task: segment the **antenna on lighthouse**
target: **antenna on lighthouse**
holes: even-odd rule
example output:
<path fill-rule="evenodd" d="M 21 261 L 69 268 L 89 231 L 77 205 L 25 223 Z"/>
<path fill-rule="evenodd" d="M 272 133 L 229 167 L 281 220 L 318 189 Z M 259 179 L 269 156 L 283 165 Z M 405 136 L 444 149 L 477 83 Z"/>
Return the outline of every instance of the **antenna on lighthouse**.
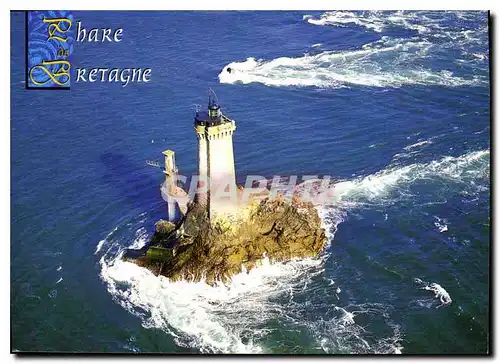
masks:
<path fill-rule="evenodd" d="M 209 106 L 218 106 L 218 100 L 217 96 L 214 91 L 210 88 L 208 90 Z"/>

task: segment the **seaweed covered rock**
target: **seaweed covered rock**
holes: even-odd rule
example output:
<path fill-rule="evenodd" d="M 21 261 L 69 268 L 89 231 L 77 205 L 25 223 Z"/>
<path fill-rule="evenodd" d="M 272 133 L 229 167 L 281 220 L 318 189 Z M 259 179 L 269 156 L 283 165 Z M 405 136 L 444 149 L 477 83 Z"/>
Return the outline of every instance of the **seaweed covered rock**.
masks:
<path fill-rule="evenodd" d="M 175 229 L 175 225 L 171 222 L 164 220 L 159 220 L 155 225 L 155 233 L 161 235 L 166 236 Z"/>
<path fill-rule="evenodd" d="M 149 245 L 156 246 L 154 245 L 161 246 L 174 246 L 176 243 L 176 235 L 177 237 L 176 229 L 176 225 L 171 222 L 164 220 L 158 220 L 155 225 L 155 233 L 152 238 Z"/>
<path fill-rule="evenodd" d="M 209 285 L 219 281 L 229 281 L 232 275 L 242 272 L 242 266 L 249 270 L 265 257 L 273 261 L 281 261 L 318 255 L 324 247 L 326 240 L 324 230 L 321 226 L 321 221 L 313 205 L 295 200 L 289 202 L 282 198 L 264 200 L 250 208 L 244 219 L 236 224 L 221 218 L 210 222 L 203 206 L 192 205 L 181 224 L 176 228 L 160 220 L 156 225 L 156 231 L 145 254 L 132 259 L 135 263 L 173 280 L 184 279 L 191 281 L 205 280 Z"/>

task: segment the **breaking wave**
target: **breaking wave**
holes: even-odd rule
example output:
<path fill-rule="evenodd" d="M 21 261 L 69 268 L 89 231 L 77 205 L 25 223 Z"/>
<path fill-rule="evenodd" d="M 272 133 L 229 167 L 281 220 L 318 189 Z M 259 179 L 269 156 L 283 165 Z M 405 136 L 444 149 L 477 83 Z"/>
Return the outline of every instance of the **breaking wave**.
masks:
<path fill-rule="evenodd" d="M 171 334 L 176 345 L 196 348 L 203 353 L 264 353 L 279 350 L 280 342 L 271 347 L 266 338 L 279 328 L 271 323 L 278 320 L 282 329 L 305 333 L 312 338 L 311 348 L 318 352 L 335 353 L 400 353 L 402 348 L 399 343 L 403 339 L 398 327 L 388 319 L 392 307 L 379 304 L 351 304 L 345 307 L 334 306 L 324 315 L 306 320 L 317 308 L 324 307 L 324 301 L 312 303 L 304 299 L 313 295 L 320 297 L 327 293 L 317 294 L 319 280 L 323 274 L 326 256 L 316 259 L 297 260 L 285 263 L 271 263 L 265 258 L 260 266 L 248 272 L 244 272 L 234 276 L 230 284 L 211 286 L 204 283 L 171 282 L 165 277 L 157 277 L 151 272 L 132 263 L 122 261 L 120 253 L 116 257 L 103 256 L 100 261 L 102 277 L 115 301 L 131 313 L 140 317 L 145 328 L 156 328 Z M 380 338 L 364 329 L 358 318 L 380 320 L 386 323 L 388 335 Z M 332 280 L 326 289 L 333 291 L 338 301 L 341 290 Z"/>
<path fill-rule="evenodd" d="M 125 247 L 139 248 L 146 243 L 148 236 L 143 221 L 135 227 L 135 237 L 132 242 L 124 237 L 119 227 L 98 243 L 101 251 L 108 250 L 100 256 L 101 276 L 114 300 L 129 312 L 141 318 L 143 327 L 160 329 L 170 334 L 177 345 L 196 349 L 205 353 L 261 353 L 278 352 L 281 346 L 287 347 L 287 332 L 307 337 L 310 341 L 305 347 L 288 350 L 334 353 L 402 353 L 403 334 L 399 325 L 391 320 L 392 306 L 387 304 L 345 302 L 342 289 L 335 282 L 335 273 L 325 274 L 325 262 L 332 258 L 326 253 L 315 259 L 296 260 L 285 263 L 271 263 L 266 259 L 255 269 L 234 276 L 231 283 L 210 286 L 202 282 L 192 283 L 183 281 L 171 282 L 166 277 L 157 277 L 148 270 L 121 260 Z M 432 162 L 401 167 L 389 167 L 373 175 L 335 184 L 337 204 L 318 208 L 329 242 L 333 240 L 338 226 L 345 218 L 350 208 L 367 199 L 374 201 L 386 201 L 391 190 L 402 188 L 421 179 L 444 179 L 468 185 L 472 181 L 489 176 L 489 149 L 470 153 L 457 157 L 445 157 Z M 418 306 L 431 307 L 451 304 L 451 298 L 441 285 L 416 280 L 422 289 L 433 291 L 435 298 L 418 299 Z M 366 324 L 375 322 L 385 330 L 375 332 L 366 331 Z"/>
<path fill-rule="evenodd" d="M 487 16 L 486 12 L 476 11 L 448 11 L 444 12 L 426 11 L 361 11 L 357 12 L 347 11 L 329 11 L 322 14 L 318 17 L 310 15 L 304 15 L 302 19 L 313 25 L 343 27 L 349 25 L 356 25 L 379 33 L 392 27 L 413 30 L 423 35 L 431 35 L 434 33 L 444 33 L 456 30 L 449 24 L 462 24 L 475 21 L 482 15 L 485 21 Z M 469 39 L 478 41 L 480 40 L 469 35 Z M 449 34 L 450 37 L 455 34 Z"/>
<path fill-rule="evenodd" d="M 333 280 L 324 277 L 325 263 L 329 256 L 326 252 L 320 258 L 296 260 L 284 263 L 271 263 L 265 257 L 258 268 L 234 276 L 231 283 L 210 286 L 202 282 L 195 283 L 182 281 L 171 282 L 165 277 L 157 277 L 151 272 L 132 263 L 121 260 L 126 244 L 120 242 L 121 231 L 119 229 L 98 244 L 108 249 L 100 258 L 101 276 L 114 300 L 129 312 L 141 318 L 143 327 L 160 329 L 170 334 L 176 344 L 182 347 L 195 348 L 204 353 L 256 353 L 279 352 L 282 344 L 268 339 L 274 331 L 297 332 L 311 338 L 310 349 L 315 352 L 340 353 L 398 353 L 402 348 L 399 344 L 401 337 L 398 326 L 388 319 L 392 307 L 375 303 L 340 307 L 341 289 Z M 325 208 L 319 208 L 328 239 L 333 239 L 337 226 L 342 220 L 344 212 L 329 211 Z M 365 330 L 359 320 L 383 320 L 387 328 L 387 335 L 381 338 Z M 139 248 L 147 242 L 147 234 L 142 226 L 135 231 L 135 238 L 128 247 Z M 315 316 L 310 319 L 304 319 L 326 305 L 324 300 L 327 296 L 335 302 L 324 315 Z M 311 302 L 310 297 L 317 297 L 317 302 Z M 275 327 L 275 322 L 279 322 L 279 327 Z M 330 282 L 324 285 L 325 278 Z"/>
<path fill-rule="evenodd" d="M 385 35 L 378 40 L 364 45 L 357 49 L 333 50 L 293 57 L 283 57 L 267 60 L 251 57 L 243 61 L 235 61 L 225 66 L 218 76 L 221 83 L 234 84 L 260 83 L 269 86 L 283 86 L 333 88 L 348 87 L 353 85 L 396 88 L 408 85 L 420 85 L 456 87 L 461 86 L 488 86 L 488 52 L 487 19 L 486 14 L 479 28 L 473 23 L 467 23 L 465 19 L 477 20 L 484 13 L 478 12 L 473 13 L 381 12 L 355 12 L 336 11 L 324 13 L 318 18 L 305 14 L 304 19 L 310 24 L 344 26 L 352 23 L 379 32 L 393 26 L 416 30 L 416 35 L 409 38 L 395 38 Z M 461 55 L 446 64 L 445 69 L 436 69 L 430 65 L 429 59 L 449 58 L 450 52 Z M 468 68 L 457 73 L 456 69 L 457 65 Z M 313 52 L 320 43 L 316 43 L 311 47 Z M 464 29 L 463 24 L 471 28 Z M 450 21 L 453 27 L 448 25 Z"/>
<path fill-rule="evenodd" d="M 447 156 L 428 163 L 417 163 L 405 166 L 390 166 L 374 174 L 348 181 L 343 181 L 336 184 L 334 189 L 336 202 L 381 202 L 379 203 L 394 202 L 409 194 L 408 188 L 414 183 L 428 178 L 448 186 L 459 184 L 476 192 L 486 188 L 476 181 L 482 180 L 487 184 L 489 183 L 490 155 L 490 150 L 474 151 L 458 157 Z"/>
<path fill-rule="evenodd" d="M 284 308 L 272 299 L 291 296 L 295 290 L 320 272 L 321 259 L 309 259 L 271 265 L 265 258 L 260 267 L 234 276 L 231 284 L 225 285 L 210 286 L 202 282 L 190 283 L 183 281 L 171 282 L 165 277 L 157 277 L 151 272 L 132 263 L 122 261 L 120 254 L 112 259 L 103 255 L 100 261 L 102 269 L 101 276 L 108 286 L 108 290 L 117 302 L 130 312 L 142 318 L 144 327 L 161 329 L 171 334 L 178 346 L 198 348 L 201 352 L 216 353 L 261 353 L 264 349 L 258 341 L 270 331 L 266 323 L 275 316 L 279 316 Z"/>
<path fill-rule="evenodd" d="M 95 254 L 99 253 L 101 250 L 106 241 L 117 231 L 118 227 L 115 227 L 104 239 L 100 240 L 98 244 L 94 253 Z"/>

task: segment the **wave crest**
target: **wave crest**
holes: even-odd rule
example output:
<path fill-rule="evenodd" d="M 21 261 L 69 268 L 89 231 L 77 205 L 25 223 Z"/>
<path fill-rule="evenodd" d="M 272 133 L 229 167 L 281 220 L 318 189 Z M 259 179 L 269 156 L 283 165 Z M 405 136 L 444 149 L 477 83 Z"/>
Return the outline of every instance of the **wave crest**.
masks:
<path fill-rule="evenodd" d="M 466 33 L 462 32 L 463 28 L 456 29 L 455 25 L 474 24 L 474 22 L 482 19 L 486 20 L 487 16 L 486 12 L 476 11 L 410 11 L 400 10 L 398 11 L 328 11 L 316 17 L 309 15 L 304 15 L 302 19 L 311 24 L 321 26 L 333 26 L 342 27 L 353 24 L 379 33 L 392 27 L 412 30 L 422 35 L 431 35 L 436 34 L 448 36 L 454 39 L 458 35 L 463 35 L 467 37 Z M 467 30 L 469 39 L 473 38 L 472 34 L 479 30 L 483 32 L 484 28 L 475 29 Z M 478 42 L 482 39 L 474 39 Z"/>
<path fill-rule="evenodd" d="M 284 309 L 273 300 L 291 292 L 322 271 L 318 266 L 322 263 L 322 259 L 307 259 L 285 263 L 271 264 L 265 258 L 261 266 L 233 277 L 231 284 L 227 285 L 221 284 L 210 286 L 203 282 L 194 283 L 185 281 L 171 282 L 165 277 L 157 277 L 148 270 L 131 263 L 122 261 L 119 256 L 109 262 L 105 256 L 101 258 L 101 277 L 107 283 L 109 292 L 119 304 L 133 314 L 143 318 L 143 327 L 160 329 L 172 335 L 177 345 L 185 347 L 195 347 L 206 353 L 261 353 L 264 349 L 258 341 L 270 331 L 266 326 L 266 322 Z"/>
<path fill-rule="evenodd" d="M 348 181 L 343 181 L 334 185 L 335 199 L 339 202 L 358 202 L 362 201 L 379 202 L 393 202 L 398 200 L 390 192 L 399 191 L 402 197 L 407 193 L 407 189 L 416 181 L 433 178 L 436 182 L 441 180 L 447 184 L 452 183 L 457 183 L 465 185 L 467 189 L 474 189 L 480 191 L 485 187 L 475 183 L 479 180 L 488 180 L 490 164 L 489 158 L 490 150 L 474 151 L 458 157 L 447 156 L 428 163 L 417 163 L 405 166 L 391 166 L 374 174 Z"/>

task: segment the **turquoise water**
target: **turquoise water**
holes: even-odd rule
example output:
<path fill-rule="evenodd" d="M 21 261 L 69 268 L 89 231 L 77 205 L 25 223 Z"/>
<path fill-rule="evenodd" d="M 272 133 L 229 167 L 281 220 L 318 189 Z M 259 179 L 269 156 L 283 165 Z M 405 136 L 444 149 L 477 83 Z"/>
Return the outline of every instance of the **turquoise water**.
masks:
<path fill-rule="evenodd" d="M 116 44 L 76 44 L 73 56 L 74 67 L 152 67 L 152 82 L 127 85 L 72 82 L 71 91 L 26 91 L 24 85 L 24 13 L 11 14 L 11 181 L 12 189 L 11 284 L 12 348 L 19 351 L 273 353 L 487 353 L 489 325 L 490 137 L 488 21 L 486 12 L 363 12 L 199 12 L 151 13 L 73 12 L 86 27 L 124 27 L 123 42 Z M 161 151 L 173 148 L 182 174 L 196 174 L 196 138 L 192 129 L 194 104 L 205 104 L 208 86 L 216 91 L 224 112 L 236 120 L 237 129 L 233 138 L 238 179 L 251 175 L 327 174 L 338 179 L 336 202 L 319 209 L 330 241 L 320 259 L 268 265 L 236 277 L 230 286 L 209 287 L 203 284 L 171 283 L 118 258 L 125 247 L 142 245 L 152 233 L 155 221 L 167 213 L 158 189 L 163 177 L 160 171 L 145 164 L 148 159 L 161 160 Z"/>

